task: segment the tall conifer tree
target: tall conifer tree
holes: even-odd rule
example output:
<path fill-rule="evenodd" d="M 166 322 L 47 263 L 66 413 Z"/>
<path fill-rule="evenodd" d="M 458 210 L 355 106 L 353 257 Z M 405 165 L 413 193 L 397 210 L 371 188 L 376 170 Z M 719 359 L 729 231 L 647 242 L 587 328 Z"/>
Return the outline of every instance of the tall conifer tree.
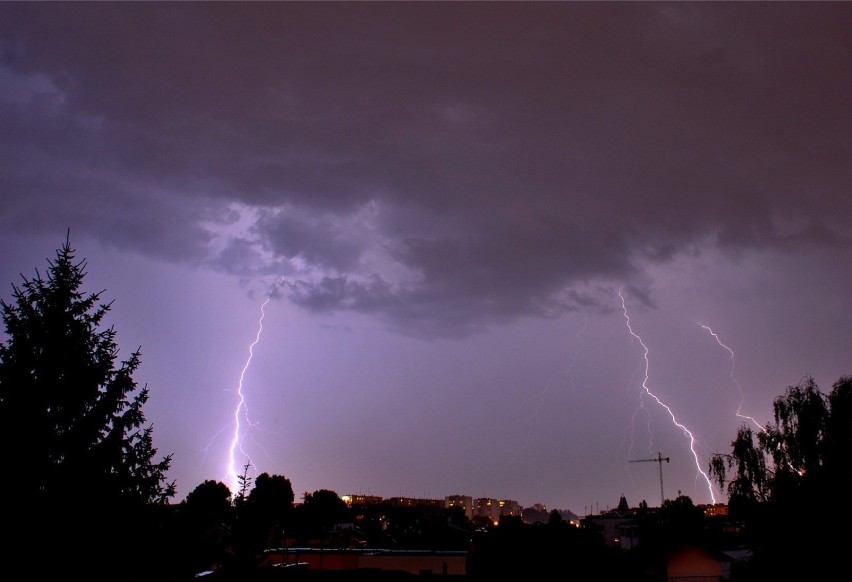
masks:
<path fill-rule="evenodd" d="M 7 477 L 0 480 L 4 511 L 13 508 L 6 521 L 7 526 L 16 523 L 12 516 L 26 516 L 18 529 L 21 551 L 52 541 L 68 548 L 68 541 L 58 537 L 77 536 L 81 547 L 101 545 L 107 532 L 138 527 L 133 521 L 143 514 L 143 507 L 166 503 L 175 493 L 175 484 L 165 481 L 172 455 L 156 459 L 151 425 L 147 425 L 143 407 L 148 398 L 147 386 L 140 388 L 132 376 L 141 362 L 139 349 L 120 362 L 114 327 L 104 327 L 104 320 L 112 304 L 101 302 L 101 293 L 84 293 L 81 288 L 86 274 L 86 261 L 77 259 L 67 238 L 42 277 L 40 272 L 13 287 L 13 302 L 0 301 L 6 336 L 0 342 L 0 438 L 5 450 Z"/>

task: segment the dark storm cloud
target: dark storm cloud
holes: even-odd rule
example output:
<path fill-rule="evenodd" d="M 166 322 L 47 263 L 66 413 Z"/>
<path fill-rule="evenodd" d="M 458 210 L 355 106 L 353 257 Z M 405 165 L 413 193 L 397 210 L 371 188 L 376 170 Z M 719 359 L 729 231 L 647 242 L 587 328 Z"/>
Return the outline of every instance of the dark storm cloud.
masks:
<path fill-rule="evenodd" d="M 430 333 L 457 333 L 521 314 L 543 315 L 595 305 L 593 284 L 629 282 L 643 289 L 642 266 L 715 245 L 735 256 L 754 249 L 797 248 L 823 244 L 848 245 L 850 163 L 852 47 L 848 30 L 850 7 L 841 3 L 481 3 L 37 4 L 1 6 L 4 197 L 15 212 L 4 214 L 4 228 L 63 229 L 71 221 L 112 243 L 180 261 L 208 261 L 237 274 L 273 272 L 291 279 L 292 300 L 312 309 L 353 309 L 386 314 L 395 321 L 434 326 Z M 233 204 L 257 210 L 249 239 L 236 234 L 221 253 L 208 248 L 218 227 L 228 227 Z M 397 280 L 367 258 L 378 254 L 408 275 Z M 369 225 L 359 217 L 373 204 Z"/>
<path fill-rule="evenodd" d="M 355 237 L 349 235 L 328 219 L 301 220 L 283 212 L 271 211 L 263 213 L 256 223 L 256 229 L 260 231 L 274 255 L 290 258 L 300 258 L 308 263 L 345 272 L 356 268 L 360 247 Z"/>

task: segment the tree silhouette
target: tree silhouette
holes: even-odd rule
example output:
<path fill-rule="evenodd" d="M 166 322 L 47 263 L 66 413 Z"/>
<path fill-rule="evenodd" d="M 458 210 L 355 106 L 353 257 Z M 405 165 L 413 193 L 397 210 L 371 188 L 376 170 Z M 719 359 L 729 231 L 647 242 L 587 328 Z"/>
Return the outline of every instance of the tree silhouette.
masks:
<path fill-rule="evenodd" d="M 115 329 L 102 325 L 112 303 L 101 303 L 100 293 L 84 294 L 81 290 L 87 263 L 75 260 L 75 253 L 67 239 L 50 262 L 44 279 L 38 271 L 19 286 L 13 284 L 13 302 L 0 301 L 7 341 L 0 343 L 0 438 L 6 447 L 6 465 L 14 468 L 14 478 L 0 479 L 0 490 L 6 503 L 3 511 L 16 510 L 3 523 L 20 525 L 10 557 L 27 560 L 38 545 L 61 533 L 72 541 L 62 544 L 64 551 L 52 550 L 37 563 L 49 567 L 54 556 L 64 569 L 76 560 L 85 569 L 110 561 L 94 557 L 99 549 L 117 556 L 115 532 L 133 522 L 139 535 L 145 529 L 136 521 L 146 505 L 163 504 L 176 493 L 174 483 L 165 482 L 172 455 L 155 460 L 157 452 L 142 409 L 148 398 L 148 387 L 138 388 L 133 376 L 141 362 L 139 349 L 119 363 Z M 15 519 L 22 509 L 28 513 L 23 523 Z M 89 548 L 87 558 L 80 555 L 82 548 Z"/>
<path fill-rule="evenodd" d="M 183 538 L 181 546 L 185 550 L 177 570 L 188 575 L 221 567 L 226 560 L 228 548 L 231 542 L 229 527 L 233 517 L 232 494 L 228 486 L 220 481 L 206 480 L 190 492 L 179 507 L 183 519 L 180 522 Z"/>
<path fill-rule="evenodd" d="M 346 504 L 334 490 L 320 489 L 310 493 L 305 492 L 302 504 L 295 508 L 294 519 L 300 537 L 304 541 L 317 536 L 323 541 L 333 526 L 338 523 L 351 520 L 351 513 Z"/>
<path fill-rule="evenodd" d="M 773 404 L 774 420 L 757 433 L 744 426 L 739 429 L 730 454 L 716 454 L 711 458 L 710 471 L 722 487 L 727 486 L 731 516 L 742 520 L 748 525 L 748 540 L 755 547 L 754 575 L 773 577 L 818 576 L 821 571 L 827 575 L 838 567 L 844 553 L 832 523 L 845 523 L 852 515 L 848 501 L 852 477 L 849 459 L 852 448 L 852 376 L 843 376 L 835 383 L 829 395 L 823 394 L 810 376 L 775 399 Z M 790 560 L 795 556 L 806 556 L 808 560 Z M 791 567 L 803 569 L 794 572 Z"/>
<path fill-rule="evenodd" d="M 830 495 L 839 503 L 847 493 L 852 473 L 848 461 L 852 439 L 852 377 L 846 376 L 838 379 L 828 397 L 822 393 L 812 378 L 807 377 L 798 385 L 789 387 L 784 395 L 777 397 L 773 404 L 774 422 L 768 423 L 762 431 L 756 434 L 745 425 L 739 429 L 730 454 L 713 454 L 709 469 L 720 485 L 726 487 L 731 496 L 754 502 L 795 503 L 814 495 Z M 728 480 L 729 473 L 733 470 L 733 476 Z"/>
<path fill-rule="evenodd" d="M 220 523 L 226 523 L 229 519 L 232 506 L 231 498 L 232 494 L 229 488 L 222 481 L 206 480 L 191 491 L 181 505 L 190 519 L 202 526 L 207 526 Z"/>
<path fill-rule="evenodd" d="M 266 548 L 279 547 L 283 542 L 285 529 L 289 524 L 293 510 L 294 494 L 290 480 L 280 475 L 270 475 L 264 472 L 257 476 L 254 487 L 248 497 L 248 503 L 254 524 L 263 535 L 262 545 Z"/>
<path fill-rule="evenodd" d="M 241 485 L 234 504 L 233 518 L 230 528 L 231 555 L 224 565 L 227 571 L 236 572 L 240 575 L 254 568 L 264 550 L 279 547 L 284 543 L 285 530 L 292 514 L 294 495 L 290 480 L 280 475 L 270 475 L 264 472 L 255 478 L 253 488 L 249 489 L 251 482 L 247 475 L 248 465 L 246 465 L 243 475 L 237 478 Z"/>

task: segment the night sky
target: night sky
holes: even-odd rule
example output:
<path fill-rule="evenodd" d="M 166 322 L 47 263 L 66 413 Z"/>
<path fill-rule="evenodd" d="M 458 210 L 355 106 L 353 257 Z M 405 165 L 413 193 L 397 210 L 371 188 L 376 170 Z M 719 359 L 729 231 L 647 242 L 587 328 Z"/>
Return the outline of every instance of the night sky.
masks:
<path fill-rule="evenodd" d="M 88 264 L 84 289 L 115 301 L 108 317 L 124 358 L 140 347 L 142 364 L 135 376 L 152 394 L 145 410 L 159 454 L 171 454 L 179 501 L 206 478 L 232 483 L 227 466 L 235 434 L 243 444 L 233 463 L 290 479 L 297 499 L 311 491 L 436 498 L 460 494 L 584 512 L 614 507 L 623 493 L 630 505 L 661 503 L 658 463 L 629 463 L 662 454 L 665 496 L 689 495 L 696 504 L 727 500 L 704 476 L 712 452 L 729 452 L 739 424 L 771 421 L 772 399 L 810 375 L 826 393 L 839 377 L 852 373 L 852 34 L 852 2 L 553 3 L 1 3 L 0 10 L 0 295 L 9 302 L 13 284 L 44 270 L 66 238 Z"/>

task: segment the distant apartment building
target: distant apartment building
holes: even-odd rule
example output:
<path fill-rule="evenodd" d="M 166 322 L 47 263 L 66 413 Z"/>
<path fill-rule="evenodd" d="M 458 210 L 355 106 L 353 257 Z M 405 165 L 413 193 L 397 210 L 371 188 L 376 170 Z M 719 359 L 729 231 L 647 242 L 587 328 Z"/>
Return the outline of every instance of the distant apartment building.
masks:
<path fill-rule="evenodd" d="M 522 516 L 523 509 L 518 502 L 514 500 L 490 498 L 475 498 L 463 495 L 453 495 L 440 499 L 400 497 L 383 498 L 379 496 L 362 494 L 348 494 L 340 497 L 348 507 L 361 507 L 386 503 L 394 507 L 409 507 L 430 506 L 448 508 L 460 507 L 467 519 L 471 520 L 475 517 L 487 518 L 497 525 L 501 516 Z"/>
<path fill-rule="evenodd" d="M 444 500 L 438 499 L 418 498 L 400 497 L 392 497 L 387 500 L 390 505 L 394 507 L 414 507 L 427 506 L 444 507 L 445 504 Z"/>
<path fill-rule="evenodd" d="M 369 495 L 355 494 L 346 495 L 340 497 L 345 502 L 348 507 L 358 506 L 377 505 L 383 501 L 382 497 Z"/>
<path fill-rule="evenodd" d="M 457 507 L 462 509 L 468 520 L 473 520 L 475 513 L 475 509 L 472 496 L 456 495 L 451 495 L 444 498 L 444 507 L 448 509 L 456 508 Z"/>
<path fill-rule="evenodd" d="M 522 508 L 518 502 L 513 500 L 507 500 L 499 500 L 499 505 L 500 509 L 499 514 L 501 516 L 521 516 L 522 512 Z"/>
<path fill-rule="evenodd" d="M 474 500 L 474 515 L 479 518 L 483 518 L 487 519 L 494 525 L 498 524 L 500 516 L 500 503 L 498 499 L 490 498 L 478 498 Z"/>

